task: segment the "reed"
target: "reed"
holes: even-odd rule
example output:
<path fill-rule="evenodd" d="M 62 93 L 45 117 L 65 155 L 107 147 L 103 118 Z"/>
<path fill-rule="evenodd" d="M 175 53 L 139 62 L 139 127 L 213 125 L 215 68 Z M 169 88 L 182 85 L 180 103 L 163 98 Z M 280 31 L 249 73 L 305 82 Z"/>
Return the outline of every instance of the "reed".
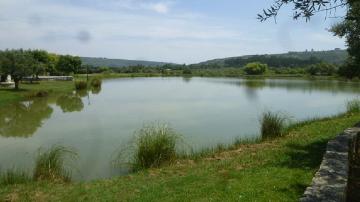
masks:
<path fill-rule="evenodd" d="M 267 111 L 263 113 L 261 119 L 260 118 L 261 128 L 261 135 L 262 139 L 269 139 L 278 137 L 282 136 L 284 131 L 286 119 L 283 115 L 279 113 L 275 113 L 270 111 Z"/>
<path fill-rule="evenodd" d="M 53 146 L 45 151 L 39 153 L 36 159 L 34 172 L 33 175 L 34 180 L 39 180 L 62 181 L 67 182 L 71 181 L 71 172 L 65 168 L 65 161 L 67 157 L 75 158 L 76 154 L 74 152 L 62 146 Z"/>
<path fill-rule="evenodd" d="M 5 186 L 7 185 L 22 184 L 26 183 L 31 182 L 31 178 L 30 177 L 26 172 L 13 168 L 14 169 L 9 169 L 5 171 L 6 172 L 0 174 L 0 185 L 4 185 Z"/>

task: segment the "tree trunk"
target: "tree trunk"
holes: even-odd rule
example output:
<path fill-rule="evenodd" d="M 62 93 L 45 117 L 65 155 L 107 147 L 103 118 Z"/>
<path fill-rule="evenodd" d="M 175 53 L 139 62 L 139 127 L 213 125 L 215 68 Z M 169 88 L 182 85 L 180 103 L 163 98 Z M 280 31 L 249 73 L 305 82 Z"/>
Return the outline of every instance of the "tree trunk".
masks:
<path fill-rule="evenodd" d="M 15 86 L 15 90 L 19 90 L 19 84 L 20 80 L 18 79 L 14 79 Z"/>

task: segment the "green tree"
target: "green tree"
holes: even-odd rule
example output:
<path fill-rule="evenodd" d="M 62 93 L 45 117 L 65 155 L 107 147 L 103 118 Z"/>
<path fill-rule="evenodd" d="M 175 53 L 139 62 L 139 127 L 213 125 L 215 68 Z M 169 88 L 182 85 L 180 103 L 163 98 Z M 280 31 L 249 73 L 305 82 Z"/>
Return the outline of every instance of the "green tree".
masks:
<path fill-rule="evenodd" d="M 32 68 L 35 63 L 33 56 L 30 51 L 25 51 L 21 49 L 19 50 L 8 50 L 1 52 L 0 70 L 4 73 L 2 74 L 11 75 L 15 83 L 15 90 L 19 89 L 19 84 L 23 77 L 27 76 L 31 76 L 33 72 L 33 68 Z"/>
<path fill-rule="evenodd" d="M 248 63 L 244 68 L 244 72 L 249 75 L 259 75 L 263 74 L 267 71 L 268 67 L 268 65 L 267 64 L 263 64 L 258 62 L 254 62 L 252 63 Z"/>
<path fill-rule="evenodd" d="M 286 5 L 291 5 L 293 8 L 293 18 L 296 19 L 302 17 L 308 20 L 314 15 L 319 12 L 336 11 L 336 8 L 349 6 L 352 2 L 359 1 L 357 0 L 277 0 L 267 9 L 263 9 L 262 14 L 258 14 L 258 18 L 260 21 L 264 21 L 270 18 L 276 18 L 280 10 Z"/>
<path fill-rule="evenodd" d="M 42 74 L 46 73 L 48 69 L 49 65 L 49 57 L 47 52 L 43 50 L 34 50 L 30 52 L 32 53 L 34 60 L 34 64 L 32 65 L 33 77 L 34 78 L 38 79 L 39 75 Z"/>
<path fill-rule="evenodd" d="M 57 75 L 59 73 L 57 69 L 58 64 L 59 60 L 59 56 L 55 54 L 51 53 L 48 53 L 48 61 L 47 72 L 51 74 L 49 75 Z"/>
<path fill-rule="evenodd" d="M 62 55 L 61 57 L 60 55 L 57 65 L 57 70 L 63 73 L 64 74 L 76 73 L 81 67 L 82 62 L 81 61 L 80 57 L 73 56 L 67 55 Z"/>
<path fill-rule="evenodd" d="M 349 57 L 345 65 L 342 66 L 339 70 L 339 74 L 346 77 L 351 78 L 356 77 L 360 77 L 360 0 L 348 0 L 349 8 L 344 20 L 340 23 L 332 27 L 331 31 L 335 33 L 336 36 L 345 37 L 348 48 Z"/>
<path fill-rule="evenodd" d="M 191 69 L 189 68 L 184 68 L 182 72 L 184 75 L 191 75 L 192 73 Z"/>
<path fill-rule="evenodd" d="M 330 76 L 336 73 L 336 69 L 335 65 L 322 62 L 323 63 L 314 64 L 316 65 L 311 65 L 307 68 L 307 72 L 312 75 L 323 75 Z"/>
<path fill-rule="evenodd" d="M 276 17 L 283 6 L 288 4 L 292 5 L 294 9 L 293 16 L 294 19 L 298 19 L 300 17 L 304 17 L 307 21 L 314 15 L 319 12 L 324 12 L 328 13 L 335 12 L 337 8 L 342 7 L 346 7 L 347 11 L 342 22 L 332 27 L 330 31 L 331 31 L 336 35 L 341 37 L 345 37 L 348 48 L 349 57 L 345 65 L 339 69 L 339 74 L 349 78 L 356 77 L 360 76 L 360 0 L 319 0 L 315 1 L 293 0 L 276 0 L 274 4 L 268 9 L 264 9 L 262 14 L 258 14 L 258 18 L 260 21 L 264 21 L 272 17 Z"/>

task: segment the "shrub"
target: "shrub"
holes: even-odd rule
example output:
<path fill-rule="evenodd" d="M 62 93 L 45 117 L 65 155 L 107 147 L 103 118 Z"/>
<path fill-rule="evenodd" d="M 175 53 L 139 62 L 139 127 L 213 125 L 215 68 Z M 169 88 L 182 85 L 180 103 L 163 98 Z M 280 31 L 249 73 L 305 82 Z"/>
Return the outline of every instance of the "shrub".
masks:
<path fill-rule="evenodd" d="M 183 70 L 182 73 L 186 75 L 191 75 L 192 73 L 191 69 L 187 68 Z"/>
<path fill-rule="evenodd" d="M 359 99 L 356 99 L 349 101 L 346 103 L 347 113 L 359 113 L 360 111 L 360 101 Z"/>
<path fill-rule="evenodd" d="M 315 76 L 316 75 L 321 75 L 330 76 L 336 73 L 337 70 L 335 65 L 322 62 L 317 64 L 311 65 L 308 67 L 307 67 L 306 71 L 311 75 Z"/>
<path fill-rule="evenodd" d="M 263 64 L 258 62 L 252 62 L 254 63 L 249 63 L 245 66 L 244 71 L 246 74 L 251 75 L 260 75 L 266 72 L 268 68 L 268 65 L 267 64 Z"/>
<path fill-rule="evenodd" d="M 36 92 L 35 96 L 36 94 L 36 97 L 46 97 L 50 94 L 48 92 L 44 90 L 39 90 L 41 91 Z"/>
<path fill-rule="evenodd" d="M 154 167 L 158 167 L 162 164 L 166 162 L 170 162 L 175 159 L 176 155 L 176 143 L 179 136 L 171 128 L 164 124 L 152 124 L 144 127 L 135 133 L 135 149 L 133 163 L 134 169 L 140 169 Z"/>
<path fill-rule="evenodd" d="M 91 84 L 92 87 L 96 88 L 100 88 L 102 84 L 102 81 L 100 79 L 96 78 L 95 78 L 93 79 L 92 79 L 90 84 Z"/>
<path fill-rule="evenodd" d="M 46 151 L 42 152 L 40 152 L 36 160 L 35 164 L 34 175 L 33 173 L 34 180 L 46 180 L 55 181 L 59 180 L 64 181 L 66 182 L 71 181 L 70 172 L 64 168 L 65 158 L 70 155 L 72 158 L 76 155 L 75 153 L 61 146 L 54 146 L 52 147 Z"/>
<path fill-rule="evenodd" d="M 19 170 L 13 169 L 9 169 L 0 175 L 0 185 L 7 185 L 22 184 L 27 183 L 31 181 L 31 178 L 26 174 L 28 173 Z"/>
<path fill-rule="evenodd" d="M 87 89 L 87 82 L 85 81 L 79 80 L 81 81 L 75 81 L 75 86 L 76 90 L 82 90 Z"/>
<path fill-rule="evenodd" d="M 341 76 L 351 79 L 355 77 L 360 77 L 360 70 L 358 62 L 351 58 L 349 58 L 346 62 L 346 63 L 341 66 L 340 67 L 338 70 L 338 74 Z"/>
<path fill-rule="evenodd" d="M 275 113 L 268 111 L 263 113 L 261 119 L 260 118 L 261 126 L 261 135 L 263 139 L 268 139 L 277 137 L 281 136 L 284 129 L 286 118 L 279 113 Z"/>
<path fill-rule="evenodd" d="M 29 94 L 29 97 L 31 98 L 40 97 L 38 98 L 43 97 L 47 97 L 49 94 L 49 92 L 45 90 L 40 90 Z"/>

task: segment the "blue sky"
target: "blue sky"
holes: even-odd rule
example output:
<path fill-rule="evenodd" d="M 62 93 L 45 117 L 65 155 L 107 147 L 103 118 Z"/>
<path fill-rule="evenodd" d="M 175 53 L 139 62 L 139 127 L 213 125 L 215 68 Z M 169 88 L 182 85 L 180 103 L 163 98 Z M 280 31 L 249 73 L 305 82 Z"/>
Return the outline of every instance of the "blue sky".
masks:
<path fill-rule="evenodd" d="M 315 16 L 308 24 L 304 20 L 292 21 L 291 8 L 284 8 L 278 18 L 276 23 L 272 20 L 262 23 L 256 19 L 256 15 L 271 4 L 274 0 L 259 0 L 249 1 L 227 0 L 67 0 L 0 0 L 0 49 L 13 48 L 38 48 L 61 54 L 70 54 L 82 56 L 135 59 L 182 63 L 194 63 L 210 59 L 251 54 L 279 53 L 291 51 L 302 51 L 306 49 L 325 50 L 345 47 L 344 40 L 334 36 L 326 30 L 339 20 L 335 18 L 327 18 L 323 15 Z M 342 15 L 343 11 L 339 10 L 335 15 Z"/>

